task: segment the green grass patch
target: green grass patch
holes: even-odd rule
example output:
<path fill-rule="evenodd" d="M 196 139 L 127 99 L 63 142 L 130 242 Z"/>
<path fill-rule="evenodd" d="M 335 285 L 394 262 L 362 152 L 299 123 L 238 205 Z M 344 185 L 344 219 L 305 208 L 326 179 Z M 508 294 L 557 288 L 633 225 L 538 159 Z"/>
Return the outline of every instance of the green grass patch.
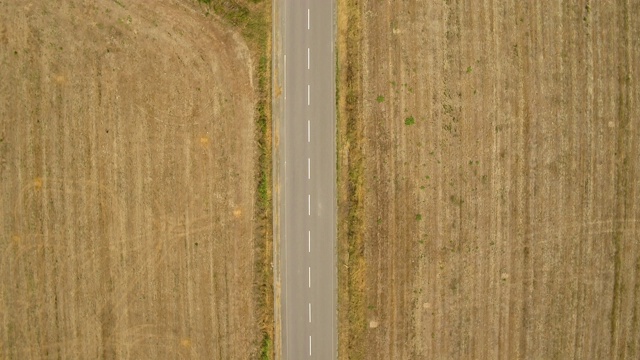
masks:
<path fill-rule="evenodd" d="M 260 359 L 263 360 L 268 360 L 272 358 L 273 350 L 274 352 L 273 345 L 271 340 L 268 336 L 264 336 L 262 340 L 261 346 Z"/>
<path fill-rule="evenodd" d="M 413 125 L 415 124 L 415 120 L 413 116 L 410 116 L 406 118 L 404 123 L 408 126 Z"/>

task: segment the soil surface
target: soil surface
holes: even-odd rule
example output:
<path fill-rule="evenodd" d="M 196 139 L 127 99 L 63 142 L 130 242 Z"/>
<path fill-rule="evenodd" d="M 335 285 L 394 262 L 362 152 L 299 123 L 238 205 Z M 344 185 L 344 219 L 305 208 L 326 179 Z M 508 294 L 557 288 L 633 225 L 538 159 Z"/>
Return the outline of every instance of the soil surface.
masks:
<path fill-rule="evenodd" d="M 113 1 L 105 2 L 83 1 L 45 2 L 0 1 L 0 297 L 0 359 L 111 359 L 116 358 L 149 359 L 173 358 L 244 359 L 257 356 L 260 344 L 255 285 L 255 95 L 250 52 L 241 37 L 193 1 Z"/>
<path fill-rule="evenodd" d="M 557 1 L 553 2 L 505 1 L 365 1 L 342 1 L 353 6 L 350 19 L 360 19 L 358 73 L 362 95 L 358 97 L 359 141 L 362 150 L 361 225 L 352 226 L 348 236 L 363 236 L 363 274 L 351 274 L 351 281 L 361 275 L 362 303 L 352 300 L 349 318 L 342 317 L 341 349 L 342 357 L 373 359 L 498 359 L 636 358 L 640 356 L 640 86 L 640 2 Z M 355 250 L 345 257 L 349 265 L 358 264 Z M 344 324 L 362 318 L 364 323 Z"/>

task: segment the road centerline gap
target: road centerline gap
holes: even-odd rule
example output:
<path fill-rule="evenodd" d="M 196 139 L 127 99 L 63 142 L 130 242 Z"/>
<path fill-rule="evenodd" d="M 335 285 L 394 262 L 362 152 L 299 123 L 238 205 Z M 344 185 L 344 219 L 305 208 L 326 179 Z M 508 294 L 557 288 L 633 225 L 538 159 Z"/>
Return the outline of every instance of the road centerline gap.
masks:
<path fill-rule="evenodd" d="M 310 67 L 310 48 L 308 48 L 308 54 L 307 52 L 308 58 L 307 64 L 308 66 L 307 68 L 309 71 Z"/>
<path fill-rule="evenodd" d="M 310 104 L 310 83 L 308 86 L 308 107 Z"/>
<path fill-rule="evenodd" d="M 310 181 L 310 158 L 308 158 L 308 178 Z"/>

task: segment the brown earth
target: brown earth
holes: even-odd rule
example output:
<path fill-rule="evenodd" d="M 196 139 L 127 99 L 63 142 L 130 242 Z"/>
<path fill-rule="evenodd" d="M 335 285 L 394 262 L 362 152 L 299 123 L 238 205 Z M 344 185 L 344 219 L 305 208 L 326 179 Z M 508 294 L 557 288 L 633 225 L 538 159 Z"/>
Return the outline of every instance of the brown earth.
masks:
<path fill-rule="evenodd" d="M 339 120 L 340 258 L 340 358 L 381 359 L 567 359 L 639 358 L 640 354 L 640 142 L 638 131 L 640 124 L 640 1 L 555 1 L 406 1 L 340 0 L 340 116 Z"/>
<path fill-rule="evenodd" d="M 252 56 L 242 37 L 194 2 L 173 0 L 158 2 L 128 1 L 0 2 L 0 359 L 60 358 L 64 359 L 129 358 L 133 359 L 190 358 L 224 359 L 257 357 L 261 342 L 256 284 L 256 187 L 255 106 L 257 96 Z"/>

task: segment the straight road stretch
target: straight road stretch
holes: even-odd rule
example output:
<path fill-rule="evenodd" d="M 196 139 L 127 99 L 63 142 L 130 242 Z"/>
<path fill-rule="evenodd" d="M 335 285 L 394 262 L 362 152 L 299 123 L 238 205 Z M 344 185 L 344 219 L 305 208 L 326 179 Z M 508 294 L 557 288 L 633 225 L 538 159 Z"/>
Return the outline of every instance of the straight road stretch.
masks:
<path fill-rule="evenodd" d="M 334 37 L 335 5 L 333 0 L 279 0 L 280 14 L 274 21 L 280 21 L 282 48 L 275 61 L 281 61 L 283 73 L 282 109 L 279 147 L 282 158 L 279 165 L 279 207 L 280 251 L 281 317 L 282 355 L 284 359 L 337 359 L 336 266 L 336 211 L 335 68 Z"/>

